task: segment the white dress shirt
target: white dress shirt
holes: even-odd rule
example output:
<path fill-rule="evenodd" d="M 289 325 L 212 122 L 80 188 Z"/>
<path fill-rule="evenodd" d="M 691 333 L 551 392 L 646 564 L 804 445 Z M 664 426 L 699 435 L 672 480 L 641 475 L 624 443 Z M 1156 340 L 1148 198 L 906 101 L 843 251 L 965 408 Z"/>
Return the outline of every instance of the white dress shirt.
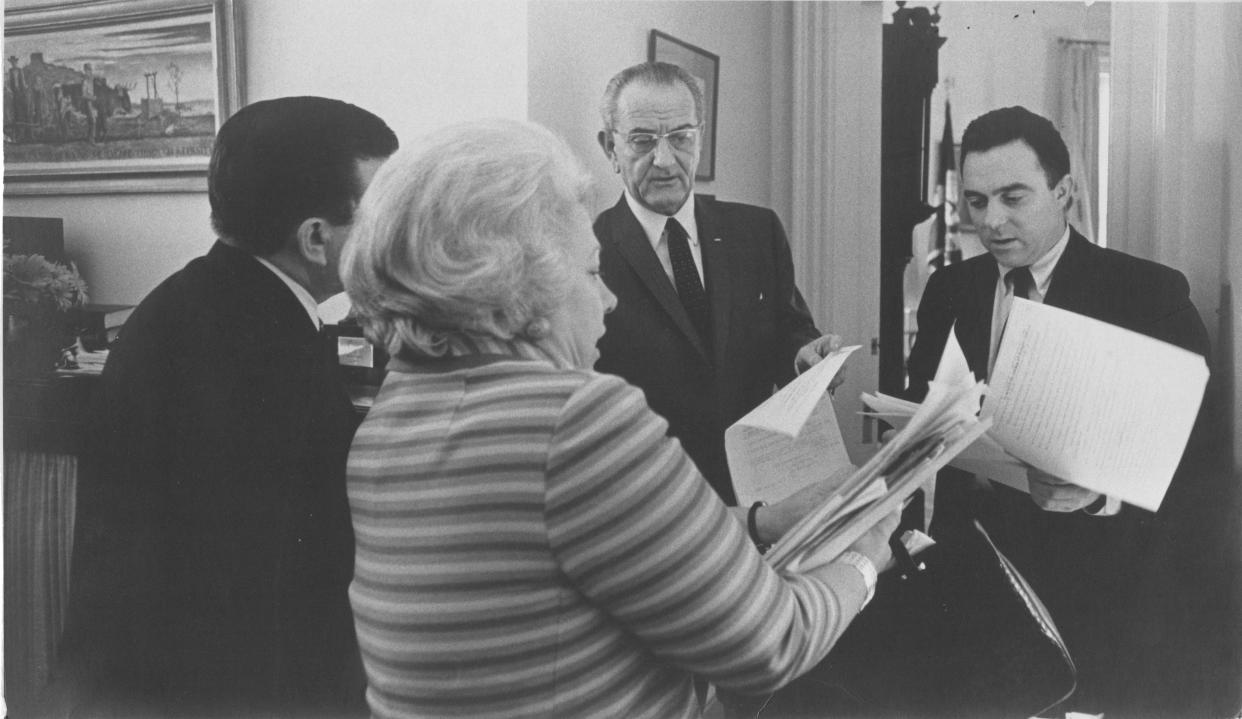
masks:
<path fill-rule="evenodd" d="M 1001 337 L 1014 296 L 1013 290 L 1005 280 L 1006 273 L 1015 268 L 1004 265 L 998 261 L 998 276 L 994 296 L 989 359 L 989 377 L 995 360 Z M 1042 303 L 1050 285 L 1052 274 L 1068 242 L 1070 231 L 1068 223 L 1063 234 L 1056 244 L 1030 266 L 1034 285 L 1028 300 Z"/>
<path fill-rule="evenodd" d="M 669 216 L 655 212 L 641 205 L 626 190 L 625 195 L 626 202 L 644 230 L 666 274 L 675 288 L 674 276 L 667 241 L 664 236 L 664 230 Z M 701 281 L 705 287 L 701 247 L 695 215 L 695 199 L 692 192 L 684 204 L 672 217 L 678 221 L 687 233 L 689 247 Z"/>

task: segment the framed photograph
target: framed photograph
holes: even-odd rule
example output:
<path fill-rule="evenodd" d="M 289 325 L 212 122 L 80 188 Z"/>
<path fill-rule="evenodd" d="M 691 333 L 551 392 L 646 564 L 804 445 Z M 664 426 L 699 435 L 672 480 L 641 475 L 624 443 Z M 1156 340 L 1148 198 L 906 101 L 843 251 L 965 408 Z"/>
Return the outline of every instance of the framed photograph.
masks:
<path fill-rule="evenodd" d="M 207 167 L 217 127 L 242 104 L 241 72 L 233 0 L 89 0 L 19 8 L 5 11 L 4 168 L 5 195 L 92 194 L 96 193 L 205 191 Z"/>
<path fill-rule="evenodd" d="M 698 180 L 713 180 L 715 173 L 716 123 L 719 70 L 719 56 L 656 30 L 652 30 L 649 37 L 648 50 L 648 60 L 666 62 L 680 66 L 698 80 L 704 97 L 704 106 L 702 151 L 696 175 Z"/>

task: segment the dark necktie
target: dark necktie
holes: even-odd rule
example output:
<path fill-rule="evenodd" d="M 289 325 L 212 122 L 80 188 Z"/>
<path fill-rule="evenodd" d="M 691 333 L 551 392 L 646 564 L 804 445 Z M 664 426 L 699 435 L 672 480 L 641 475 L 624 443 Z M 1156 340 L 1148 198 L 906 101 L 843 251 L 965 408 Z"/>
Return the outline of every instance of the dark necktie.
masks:
<path fill-rule="evenodd" d="M 682 304 L 705 346 L 710 348 L 712 344 L 711 321 L 708 301 L 689 246 L 687 233 L 676 219 L 670 217 L 666 223 L 665 232 L 674 279 L 674 283 Z"/>
<path fill-rule="evenodd" d="M 1013 289 L 1014 296 L 1029 300 L 1035 285 L 1029 266 L 1023 266 L 1011 270 L 1006 273 L 1006 281 Z"/>

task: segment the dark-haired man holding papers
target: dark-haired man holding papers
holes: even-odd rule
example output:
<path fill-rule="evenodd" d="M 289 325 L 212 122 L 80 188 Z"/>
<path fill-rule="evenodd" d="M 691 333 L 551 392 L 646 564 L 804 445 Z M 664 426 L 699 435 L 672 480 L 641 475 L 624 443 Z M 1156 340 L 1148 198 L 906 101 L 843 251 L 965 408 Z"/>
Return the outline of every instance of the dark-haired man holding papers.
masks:
<path fill-rule="evenodd" d="M 938 271 L 931 275 L 918 312 L 919 332 L 908 363 L 908 398 L 921 401 L 933 376 L 952 326 L 974 376 L 987 379 L 1013 298 L 1021 297 L 1092 317 L 1207 356 L 1208 338 L 1183 274 L 1168 267 L 1093 245 L 1066 222 L 1073 187 L 1067 148 L 1051 122 L 1018 106 L 984 113 L 967 127 L 962 142 L 963 187 L 970 213 L 988 253 Z M 933 536 L 948 537 L 977 518 L 1046 602 L 1078 666 L 1078 691 L 1060 709 L 1124 716 L 1151 711 L 1161 700 L 1159 660 L 1146 645 L 1150 635 L 1169 631 L 1171 616 L 1140 595 L 1150 593 L 1152 564 L 1167 536 L 1172 509 L 1153 514 L 1031 468 L 1028 472 L 1030 495 L 958 472 L 942 472 L 937 489 Z M 1187 470 L 1192 451 L 1187 452 L 1170 494 L 1182 483 L 1197 481 Z"/>

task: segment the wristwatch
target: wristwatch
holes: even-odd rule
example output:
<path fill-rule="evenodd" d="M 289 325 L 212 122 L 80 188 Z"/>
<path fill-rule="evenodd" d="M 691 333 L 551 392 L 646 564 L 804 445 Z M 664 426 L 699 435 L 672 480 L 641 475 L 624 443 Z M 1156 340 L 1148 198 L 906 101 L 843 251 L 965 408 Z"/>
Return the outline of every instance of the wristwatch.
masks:
<path fill-rule="evenodd" d="M 864 555 L 855 551 L 846 551 L 839 556 L 837 560 L 850 566 L 859 571 L 862 576 L 866 589 L 866 594 L 862 607 L 866 606 L 874 596 L 878 576 L 874 564 Z"/>
<path fill-rule="evenodd" d="M 762 501 L 756 501 L 751 506 L 748 512 L 747 519 L 747 527 L 749 536 L 760 554 L 764 554 L 770 549 L 771 545 L 763 541 L 759 535 L 756 516 L 759 508 L 768 506 L 766 502 Z"/>

